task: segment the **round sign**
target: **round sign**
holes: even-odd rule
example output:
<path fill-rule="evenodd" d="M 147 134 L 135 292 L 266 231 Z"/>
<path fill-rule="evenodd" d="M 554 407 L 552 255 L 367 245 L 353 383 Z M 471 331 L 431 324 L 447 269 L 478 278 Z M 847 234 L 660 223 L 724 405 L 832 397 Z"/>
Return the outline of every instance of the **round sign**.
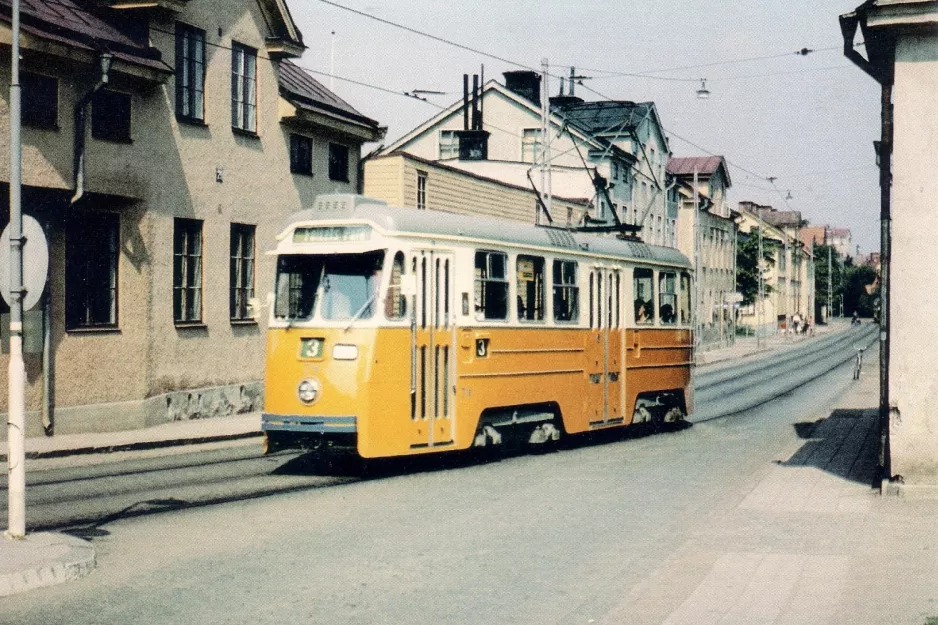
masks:
<path fill-rule="evenodd" d="M 22 234 L 24 239 L 23 250 L 23 284 L 25 291 L 23 295 L 23 311 L 30 310 L 37 304 L 43 292 L 47 276 L 49 261 L 48 245 L 41 226 L 34 218 L 28 215 L 22 215 Z M 10 268 L 11 264 L 10 243 L 10 226 L 8 225 L 0 235 L 0 292 L 7 303 L 11 305 L 11 289 Z"/>

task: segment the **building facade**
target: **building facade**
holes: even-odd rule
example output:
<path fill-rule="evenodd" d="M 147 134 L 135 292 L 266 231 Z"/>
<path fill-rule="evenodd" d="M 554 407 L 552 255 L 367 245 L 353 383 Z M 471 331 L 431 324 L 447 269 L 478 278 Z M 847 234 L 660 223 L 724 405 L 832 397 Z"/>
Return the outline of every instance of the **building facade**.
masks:
<path fill-rule="evenodd" d="M 42 404 L 42 354 L 27 354 L 29 434 L 41 431 L 38 413 L 45 413 L 47 433 L 134 428 L 170 420 L 260 409 L 265 323 L 254 321 L 248 301 L 271 290 L 273 269 L 262 252 L 271 247 L 285 217 L 325 191 L 356 191 L 361 143 L 381 137 L 380 128 L 289 63 L 304 51 L 303 39 L 280 0 L 197 0 L 188 2 L 100 3 L 52 0 L 22 6 L 23 211 L 40 221 L 50 245 L 50 268 L 44 303 L 48 306 L 51 374 L 47 380 L 54 391 L 54 405 Z M 0 75 L 0 143 L 9 151 L 10 0 L 0 0 L 0 44 L 8 45 Z M 3 201 L 9 198 L 9 166 L 0 163 Z M 27 342 L 43 330 L 27 327 Z"/>
<path fill-rule="evenodd" d="M 624 223 L 633 225 L 647 243 L 670 245 L 674 240 L 673 220 L 668 219 L 664 179 L 669 148 L 653 103 L 611 102 L 589 103 L 573 96 L 550 97 L 547 115 L 548 136 L 546 142 L 542 137 L 542 92 L 540 75 L 529 71 L 505 72 L 505 85 L 493 80 L 480 86 L 478 96 L 468 107 L 469 95 L 381 150 L 381 156 L 401 151 L 427 161 L 437 161 L 482 177 L 536 190 L 546 202 L 547 195 L 590 204 L 589 217 L 595 222 L 612 223 L 611 211 Z M 480 150 L 459 150 L 464 137 L 480 142 Z M 569 223 L 573 217 L 563 210 L 551 215 L 555 223 Z M 549 161 L 549 182 L 543 177 L 545 156 Z"/>
<path fill-rule="evenodd" d="M 933 243 L 938 224 L 934 201 L 938 194 L 938 109 L 935 98 L 938 88 L 938 2 L 914 0 L 867 0 L 851 13 L 840 16 L 845 54 L 881 85 L 883 122 L 877 145 L 883 211 L 891 220 L 891 237 L 882 242 L 882 283 L 885 306 L 880 346 L 884 367 L 881 374 L 880 414 L 884 438 L 885 478 L 909 493 L 924 491 L 934 494 L 938 488 L 938 415 L 934 408 L 935 372 L 938 368 L 938 352 L 930 347 L 938 343 L 938 330 L 931 317 L 935 309 L 934 268 L 938 263 L 938 250 Z M 858 40 L 865 42 L 863 48 L 856 48 Z"/>
<path fill-rule="evenodd" d="M 723 156 L 671 158 L 667 164 L 668 186 L 678 207 L 676 225 L 676 247 L 695 263 L 698 310 L 698 344 L 703 350 L 729 344 L 735 341 L 737 296 L 736 282 L 737 213 L 731 209 L 725 197 L 732 183 Z"/>

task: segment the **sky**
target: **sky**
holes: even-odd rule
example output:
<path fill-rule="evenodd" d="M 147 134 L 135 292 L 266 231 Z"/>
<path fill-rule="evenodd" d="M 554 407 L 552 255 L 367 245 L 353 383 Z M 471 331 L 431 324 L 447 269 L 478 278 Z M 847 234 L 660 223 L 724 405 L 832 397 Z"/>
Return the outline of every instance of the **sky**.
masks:
<path fill-rule="evenodd" d="M 578 75 L 591 76 L 576 93 L 587 100 L 654 101 L 667 134 L 673 156 L 723 155 L 730 164 L 730 202 L 749 200 L 784 210 L 798 210 L 812 225 L 850 228 L 862 255 L 879 249 L 879 193 L 873 141 L 879 138 L 879 86 L 843 56 L 838 16 L 854 9 L 862 0 L 717 1 L 713 0 L 482 0 L 445 3 L 429 0 L 292 0 L 289 7 L 309 49 L 297 63 L 361 112 L 387 126 L 388 144 L 462 97 L 462 74 L 480 73 L 503 82 L 501 72 L 526 68 L 540 69 L 542 58 L 549 60 L 551 76 L 566 76 L 573 65 Z M 486 56 L 383 23 L 369 16 L 418 30 L 490 55 Z M 421 101 L 402 94 L 416 89 L 447 92 Z M 696 98 L 703 78 L 711 98 Z M 560 80 L 550 78 L 550 93 L 557 94 Z M 814 51 L 806 55 L 795 54 L 804 47 Z"/>

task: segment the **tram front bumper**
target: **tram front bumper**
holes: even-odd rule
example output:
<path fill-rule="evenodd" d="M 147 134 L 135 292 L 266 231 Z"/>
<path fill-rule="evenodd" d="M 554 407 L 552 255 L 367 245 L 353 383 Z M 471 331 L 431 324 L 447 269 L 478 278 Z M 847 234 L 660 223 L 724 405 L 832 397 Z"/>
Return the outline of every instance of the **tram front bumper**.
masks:
<path fill-rule="evenodd" d="M 279 449 L 294 448 L 317 449 L 325 445 L 331 447 L 354 447 L 357 436 L 357 418 L 353 416 L 318 416 L 276 415 L 264 413 L 262 417 L 261 429 L 265 436 L 265 453 L 270 453 Z"/>

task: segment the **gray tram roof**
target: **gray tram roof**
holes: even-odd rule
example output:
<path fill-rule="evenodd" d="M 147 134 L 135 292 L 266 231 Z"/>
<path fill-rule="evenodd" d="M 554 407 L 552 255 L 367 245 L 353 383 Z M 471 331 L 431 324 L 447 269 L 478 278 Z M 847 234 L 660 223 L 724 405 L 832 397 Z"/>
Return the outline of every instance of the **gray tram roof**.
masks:
<path fill-rule="evenodd" d="M 678 249 L 652 245 L 642 242 L 573 232 L 565 229 L 544 227 L 496 218 L 452 214 L 438 211 L 391 207 L 383 201 L 352 194 L 329 194 L 317 196 L 312 208 L 302 210 L 291 215 L 284 228 L 303 222 L 350 219 L 370 221 L 387 230 L 427 235 L 448 235 L 475 241 L 481 240 L 514 245 L 524 245 L 646 261 L 670 265 L 691 267 L 689 260 Z"/>

